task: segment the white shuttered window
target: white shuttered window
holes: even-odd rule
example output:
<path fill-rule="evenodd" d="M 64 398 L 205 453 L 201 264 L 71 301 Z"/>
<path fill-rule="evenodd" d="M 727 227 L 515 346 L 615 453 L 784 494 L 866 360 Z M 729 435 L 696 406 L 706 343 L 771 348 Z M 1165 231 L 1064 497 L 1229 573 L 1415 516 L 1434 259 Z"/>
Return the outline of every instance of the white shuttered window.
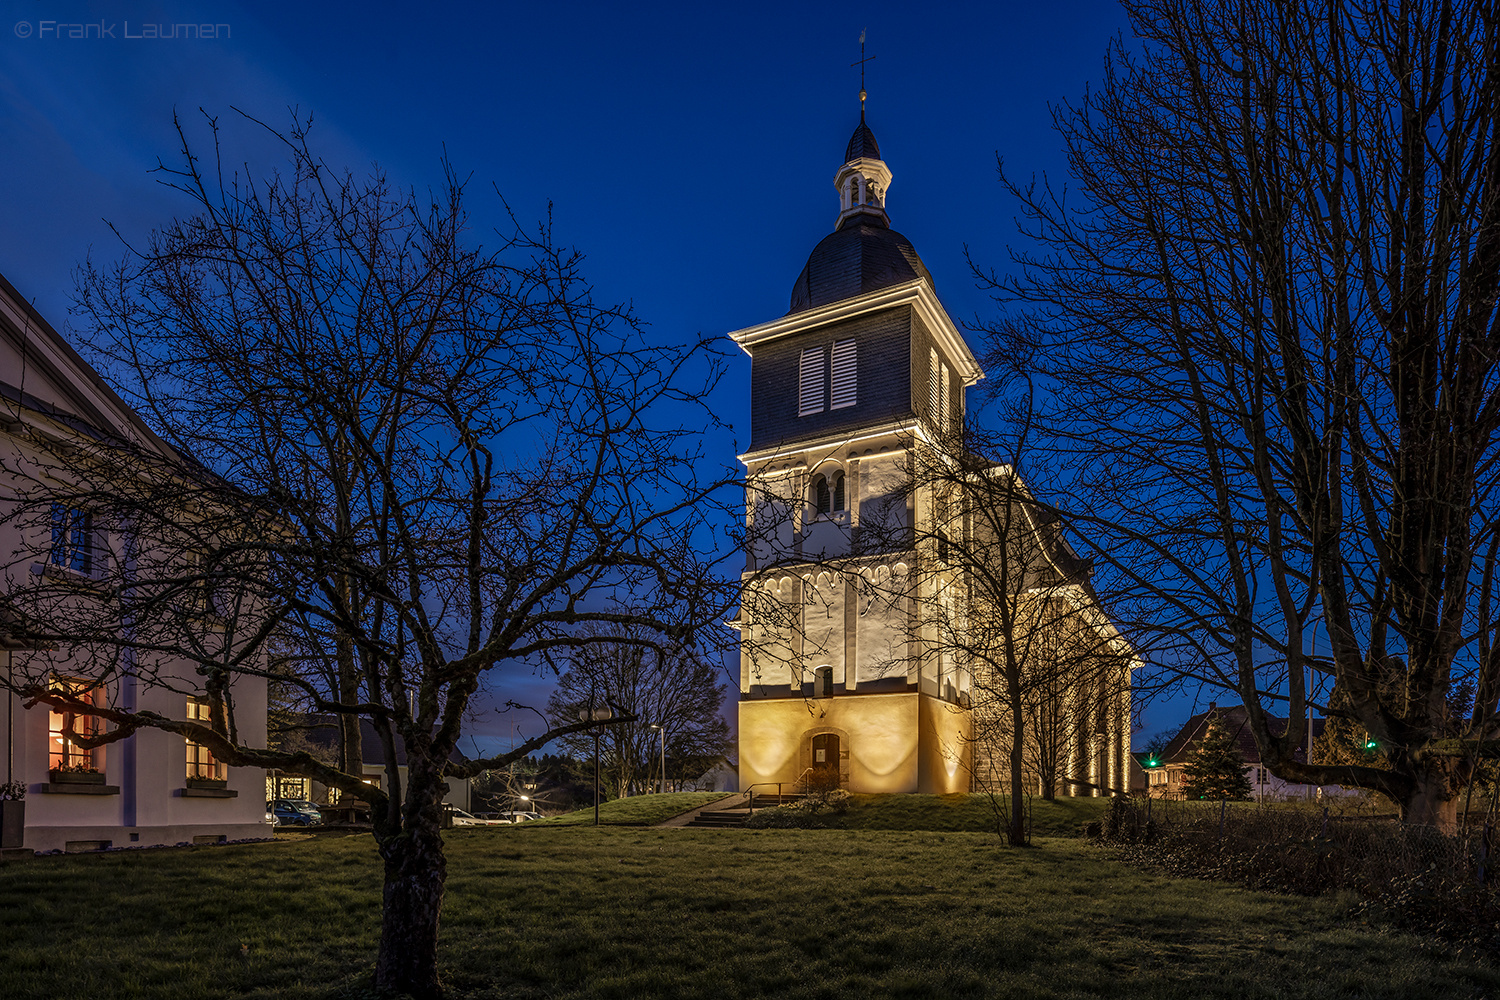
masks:
<path fill-rule="evenodd" d="M 852 339 L 834 342 L 832 350 L 832 368 L 830 410 L 856 405 L 857 400 L 857 357 L 856 342 Z"/>
<path fill-rule="evenodd" d="M 826 351 L 822 346 L 814 348 L 807 348 L 802 351 L 799 369 L 799 401 L 798 416 L 804 416 L 821 412 L 824 408 L 826 373 Z"/>

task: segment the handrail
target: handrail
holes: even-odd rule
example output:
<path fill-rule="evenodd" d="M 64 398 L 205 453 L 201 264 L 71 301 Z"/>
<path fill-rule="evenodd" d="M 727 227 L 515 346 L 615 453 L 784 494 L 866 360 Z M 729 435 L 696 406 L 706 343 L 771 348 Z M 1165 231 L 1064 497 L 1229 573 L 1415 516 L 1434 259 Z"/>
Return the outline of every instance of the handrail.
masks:
<path fill-rule="evenodd" d="M 774 784 L 777 788 L 777 798 L 780 799 L 782 795 L 782 787 L 786 784 L 796 785 L 804 780 L 806 775 L 814 769 L 809 767 L 792 782 L 769 782 L 771 781 L 753 783 L 745 789 L 749 808 L 748 816 L 753 816 L 754 804 L 754 787 L 769 786 Z"/>

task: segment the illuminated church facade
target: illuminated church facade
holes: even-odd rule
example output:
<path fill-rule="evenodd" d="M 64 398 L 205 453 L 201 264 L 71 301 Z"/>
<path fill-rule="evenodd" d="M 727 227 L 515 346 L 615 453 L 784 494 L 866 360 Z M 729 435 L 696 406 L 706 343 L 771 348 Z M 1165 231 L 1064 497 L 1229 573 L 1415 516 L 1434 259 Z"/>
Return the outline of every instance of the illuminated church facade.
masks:
<path fill-rule="evenodd" d="M 816 245 L 794 286 L 788 314 L 729 335 L 751 358 L 751 442 L 741 459 L 746 467 L 746 545 L 740 615 L 739 788 L 794 787 L 814 778 L 858 792 L 964 793 L 978 786 L 994 756 L 977 740 L 975 682 L 962 656 L 934 653 L 924 602 L 940 600 L 933 547 L 917 540 L 935 537 L 933 491 L 912 482 L 916 450 L 962 434 L 966 389 L 984 377 L 980 365 L 935 293 L 933 280 L 909 240 L 891 228 L 885 201 L 893 177 L 862 114 L 834 180 L 840 202 L 835 230 Z M 1127 786 L 1130 711 L 1127 670 L 1123 693 L 1114 690 L 1092 714 L 1063 755 L 1062 794 L 1104 794 Z"/>

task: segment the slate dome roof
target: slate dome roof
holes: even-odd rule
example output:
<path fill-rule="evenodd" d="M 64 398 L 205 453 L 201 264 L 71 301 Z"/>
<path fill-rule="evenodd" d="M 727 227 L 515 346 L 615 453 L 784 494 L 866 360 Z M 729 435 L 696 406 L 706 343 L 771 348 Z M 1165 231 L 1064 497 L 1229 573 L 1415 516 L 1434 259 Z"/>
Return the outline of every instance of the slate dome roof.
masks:
<path fill-rule="evenodd" d="M 873 133 L 862 119 L 851 138 L 846 149 L 845 163 L 861 158 L 881 159 L 878 144 Z"/>
<path fill-rule="evenodd" d="M 840 228 L 819 242 L 813 250 L 792 291 L 789 313 L 795 313 L 921 277 L 932 283 L 931 276 L 910 241 L 887 226 L 882 218 L 872 213 L 862 213 L 843 220 Z"/>

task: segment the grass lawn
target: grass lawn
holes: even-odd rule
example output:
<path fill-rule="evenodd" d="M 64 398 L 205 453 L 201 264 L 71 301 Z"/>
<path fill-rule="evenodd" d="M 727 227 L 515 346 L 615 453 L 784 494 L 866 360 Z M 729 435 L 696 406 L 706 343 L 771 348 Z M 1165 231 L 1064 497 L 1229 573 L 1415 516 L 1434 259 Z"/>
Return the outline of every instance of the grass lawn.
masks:
<path fill-rule="evenodd" d="M 651 826 L 690 810 L 725 797 L 729 792 L 679 792 L 628 797 L 601 803 L 599 816 L 601 825 L 620 826 Z M 541 821 L 548 825 L 593 825 L 595 811 L 590 807 Z"/>
<path fill-rule="evenodd" d="M 818 820 L 824 827 L 851 830 L 915 830 L 983 833 L 996 831 L 996 819 L 988 797 L 977 794 L 930 795 L 904 794 L 856 794 L 851 797 L 849 810 L 845 813 L 819 815 Z M 1052 801 L 1031 799 L 1033 834 L 1038 837 L 1077 836 L 1083 823 L 1102 818 L 1110 800 L 1102 798 L 1065 798 Z"/>
<path fill-rule="evenodd" d="M 454 996 L 470 998 L 979 998 L 1358 998 L 1411 1000 L 1500 997 L 1500 971 L 1457 960 L 1406 935 L 1348 924 L 1339 901 L 1271 896 L 1214 883 L 1170 879 L 1124 867 L 1080 840 L 1049 840 L 1032 850 L 1001 850 L 993 835 L 869 830 L 739 831 L 562 828 L 533 824 L 448 831 L 449 881 L 442 935 L 443 974 Z M 380 867 L 368 834 L 328 834 L 275 844 L 44 858 L 0 867 L 0 996 L 10 997 L 366 997 L 378 926 Z"/>

